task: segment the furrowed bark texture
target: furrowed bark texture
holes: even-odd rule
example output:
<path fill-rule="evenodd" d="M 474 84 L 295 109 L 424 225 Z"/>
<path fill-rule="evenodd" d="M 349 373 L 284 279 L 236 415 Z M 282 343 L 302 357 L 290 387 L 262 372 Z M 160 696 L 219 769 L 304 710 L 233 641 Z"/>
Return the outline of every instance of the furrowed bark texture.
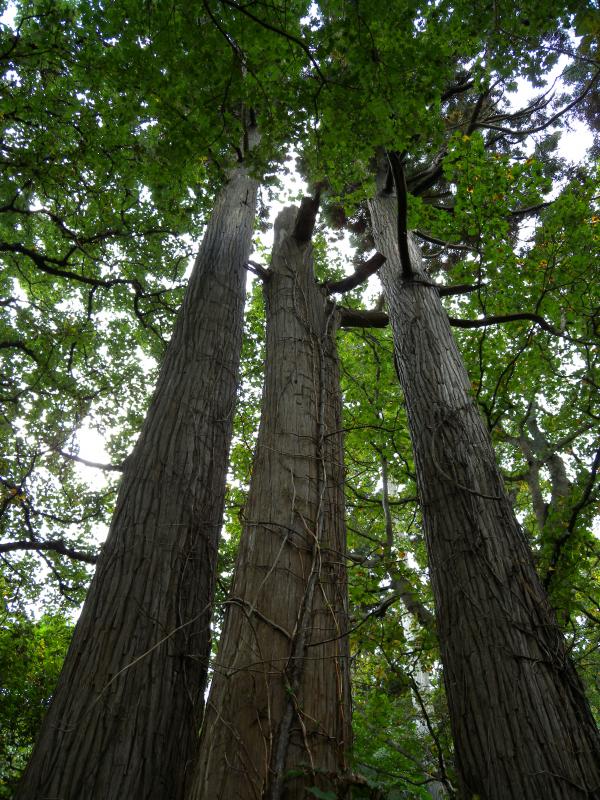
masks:
<path fill-rule="evenodd" d="M 238 168 L 218 195 L 163 364 L 150 409 L 123 477 L 113 521 L 50 708 L 32 758 L 17 796 L 21 800 L 124 800 L 175 800 L 182 797 L 188 764 L 195 757 L 210 645 L 209 625 L 228 456 L 236 395 L 245 291 L 245 263 L 249 257 L 258 183 Z"/>
<path fill-rule="evenodd" d="M 201 736 L 200 756 L 190 797 L 195 800 L 305 799 L 305 787 L 331 788 L 346 771 L 345 753 L 350 737 L 345 548 L 341 406 L 335 338 L 337 313 L 313 280 L 311 244 L 298 244 L 292 235 L 296 209 L 288 208 L 277 218 L 271 274 L 265 286 L 267 317 L 267 364 L 260 429 L 241 542 Z"/>
<path fill-rule="evenodd" d="M 380 273 L 387 297 L 399 371 L 409 417 L 437 616 L 440 644 L 458 766 L 462 779 L 464 796 L 498 800 L 536 800 L 554 798 L 595 798 L 600 796 L 600 751 L 598 735 L 580 683 L 567 655 L 564 641 L 533 564 L 531 554 L 503 487 L 488 433 L 471 398 L 469 380 L 436 290 L 429 285 L 414 241 L 411 247 L 415 281 L 402 281 L 395 232 L 395 198 L 381 194 L 370 203 L 376 246 L 387 259 Z"/>

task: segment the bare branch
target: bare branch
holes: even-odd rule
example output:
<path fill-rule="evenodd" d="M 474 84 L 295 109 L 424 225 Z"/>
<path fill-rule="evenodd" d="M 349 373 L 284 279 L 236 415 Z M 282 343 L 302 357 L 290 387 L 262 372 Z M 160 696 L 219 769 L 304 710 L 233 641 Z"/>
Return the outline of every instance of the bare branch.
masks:
<path fill-rule="evenodd" d="M 442 747 L 438 736 L 434 728 L 418 685 L 414 678 L 411 678 L 411 687 L 419 705 L 425 721 L 428 730 L 434 744 L 437 755 L 440 780 L 451 793 L 455 793 L 449 779 L 448 779 Z"/>
<path fill-rule="evenodd" d="M 476 124 L 476 128 L 488 129 L 496 131 L 506 135 L 520 137 L 528 136 L 545 130 L 582 101 L 592 89 L 600 76 L 600 72 L 596 72 L 581 94 L 575 97 L 571 102 L 540 124 L 531 128 L 521 130 L 502 127 L 489 122 L 483 121 Z"/>
<path fill-rule="evenodd" d="M 438 292 L 440 296 L 452 296 L 474 292 L 486 286 L 486 284 L 481 283 L 477 284 L 460 284 L 448 286 L 437 286 Z"/>
<path fill-rule="evenodd" d="M 89 460 L 73 454 L 60 450 L 56 450 L 55 452 L 67 459 L 83 464 L 90 467 L 97 468 L 106 471 L 122 472 L 124 468 L 122 464 L 117 465 L 101 463 Z"/>

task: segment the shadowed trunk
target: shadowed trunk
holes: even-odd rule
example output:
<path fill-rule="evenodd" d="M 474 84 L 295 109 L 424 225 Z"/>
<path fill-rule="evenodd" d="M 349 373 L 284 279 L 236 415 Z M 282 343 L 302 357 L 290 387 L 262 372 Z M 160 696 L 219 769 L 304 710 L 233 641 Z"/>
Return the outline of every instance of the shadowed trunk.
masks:
<path fill-rule="evenodd" d="M 346 771 L 345 755 L 350 735 L 342 436 L 340 391 L 334 338 L 338 320 L 336 311 L 313 281 L 311 245 L 294 237 L 296 209 L 288 207 L 277 220 L 271 272 L 265 286 L 267 317 L 267 366 L 259 436 L 241 542 L 201 736 L 200 757 L 190 797 L 194 800 L 300 800 L 309 786 L 331 789 Z"/>
<path fill-rule="evenodd" d="M 384 285 L 394 337 L 397 364 L 408 411 L 427 546 L 445 680 L 459 772 L 462 779 L 463 796 L 499 800 L 535 800 L 555 798 L 591 798 L 600 796 L 600 749 L 597 731 L 579 680 L 567 655 L 564 641 L 534 567 L 530 551 L 505 492 L 489 436 L 471 396 L 469 380 L 438 295 L 422 269 L 419 251 L 411 239 L 413 280 L 402 280 L 397 243 L 395 198 L 381 194 L 370 203 L 376 247 L 387 259 L 380 273 Z"/>
<path fill-rule="evenodd" d="M 182 797 L 189 762 L 195 756 L 210 645 L 209 623 L 215 578 L 216 557 L 224 500 L 225 479 L 236 395 L 245 291 L 245 265 L 250 253 L 258 183 L 242 168 L 235 171 L 217 198 L 161 370 L 152 403 L 132 456 L 128 459 L 112 524 L 47 717 L 17 796 L 20 800 L 125 800 L 177 800 Z"/>

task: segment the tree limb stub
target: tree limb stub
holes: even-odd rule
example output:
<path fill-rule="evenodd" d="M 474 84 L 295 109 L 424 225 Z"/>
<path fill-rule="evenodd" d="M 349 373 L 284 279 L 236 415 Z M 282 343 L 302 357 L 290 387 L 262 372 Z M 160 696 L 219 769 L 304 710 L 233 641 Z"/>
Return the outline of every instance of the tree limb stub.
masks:
<path fill-rule="evenodd" d="M 582 101 L 594 87 L 600 76 L 600 71 L 596 71 L 592 78 L 581 93 L 575 97 L 572 101 L 541 123 L 530 128 L 521 130 L 509 128 L 488 123 L 484 120 L 477 123 L 475 127 L 497 131 L 505 135 L 519 138 L 535 134 L 544 130 L 555 123 L 563 116 Z"/>
<path fill-rule="evenodd" d="M 322 284 L 326 289 L 328 294 L 337 293 L 343 293 L 352 290 L 368 279 L 372 275 L 376 273 L 386 259 L 382 254 L 377 253 L 369 259 L 358 266 L 353 274 L 338 281 L 327 281 Z"/>
<path fill-rule="evenodd" d="M 270 276 L 269 270 L 262 265 L 252 260 L 248 260 L 244 266 L 248 270 L 259 277 L 263 281 L 267 280 Z"/>

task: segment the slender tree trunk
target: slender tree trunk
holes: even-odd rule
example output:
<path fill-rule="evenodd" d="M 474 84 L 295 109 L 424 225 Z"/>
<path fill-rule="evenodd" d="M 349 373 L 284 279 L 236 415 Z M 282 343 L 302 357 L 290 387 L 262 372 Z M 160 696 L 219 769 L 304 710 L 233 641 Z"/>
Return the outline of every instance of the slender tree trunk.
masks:
<path fill-rule="evenodd" d="M 504 800 L 600 797 L 600 751 L 598 735 L 579 680 L 567 656 L 565 644 L 533 564 L 532 557 L 505 492 L 489 437 L 471 395 L 469 380 L 438 295 L 422 269 L 419 251 L 411 239 L 414 280 L 402 280 L 396 239 L 396 200 L 381 194 L 370 203 L 376 246 L 388 258 L 381 271 L 393 330 L 397 363 L 408 411 L 428 552 L 446 689 L 464 797 Z"/>
<path fill-rule="evenodd" d="M 47 717 L 17 796 L 20 800 L 126 800 L 175 800 L 182 797 L 188 764 L 195 753 L 210 647 L 209 626 L 229 448 L 236 395 L 245 291 L 245 265 L 250 253 L 258 183 L 242 168 L 235 171 L 217 198 L 161 370 L 155 393 L 138 441 L 126 467 L 112 524 Z"/>
<path fill-rule="evenodd" d="M 277 220 L 271 272 L 265 287 L 267 314 L 267 366 L 260 428 L 243 533 L 201 736 L 200 757 L 190 797 L 194 800 L 294 800 L 306 797 L 305 787 L 331 788 L 346 769 L 345 754 L 350 735 L 341 400 L 334 338 L 338 315 L 313 280 L 311 245 L 298 242 L 292 233 L 297 209 L 287 208 Z"/>

